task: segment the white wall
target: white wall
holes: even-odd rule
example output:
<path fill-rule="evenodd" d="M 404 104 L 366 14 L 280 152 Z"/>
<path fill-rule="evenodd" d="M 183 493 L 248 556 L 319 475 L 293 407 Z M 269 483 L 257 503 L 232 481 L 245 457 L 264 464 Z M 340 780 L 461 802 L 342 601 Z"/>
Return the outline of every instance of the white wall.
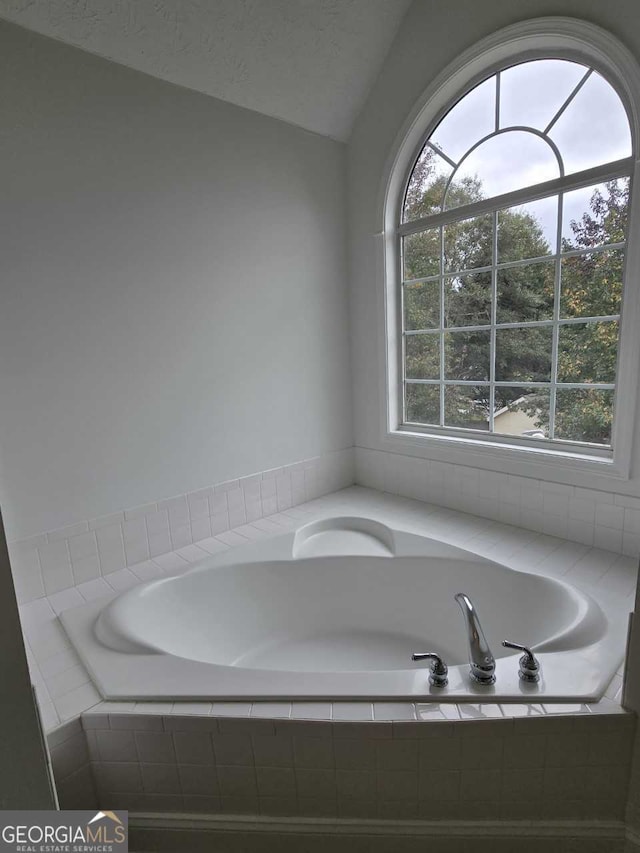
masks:
<path fill-rule="evenodd" d="M 0 452 L 4 468 L 0 496 L 10 540 L 352 445 L 347 324 L 345 146 L 279 122 L 172 85 L 0 22 L 0 130 L 2 267 L 0 317 Z"/>
<path fill-rule="evenodd" d="M 349 147 L 352 350 L 355 443 L 357 447 L 398 452 L 382 439 L 381 414 L 384 404 L 380 394 L 379 376 L 384 367 L 380 332 L 381 318 L 381 291 L 376 276 L 374 235 L 379 229 L 379 195 L 385 167 L 396 137 L 419 97 L 439 73 L 461 53 L 489 34 L 518 21 L 542 16 L 559 15 L 581 18 L 607 29 L 628 47 L 640 61 L 640 34 L 637 0 L 526 0 L 488 0 L 481 2 L 474 0 L 414 0 L 394 42 L 381 73 L 356 124 Z M 636 443 L 631 481 L 621 481 L 547 467 L 543 478 L 597 490 L 640 496 L 640 470 L 639 449 Z M 453 462 L 477 468 L 531 477 L 541 477 L 538 466 L 501 460 L 474 450 L 459 452 L 426 450 L 421 455 L 446 463 Z M 405 453 L 416 454 L 421 452 L 410 449 Z"/>

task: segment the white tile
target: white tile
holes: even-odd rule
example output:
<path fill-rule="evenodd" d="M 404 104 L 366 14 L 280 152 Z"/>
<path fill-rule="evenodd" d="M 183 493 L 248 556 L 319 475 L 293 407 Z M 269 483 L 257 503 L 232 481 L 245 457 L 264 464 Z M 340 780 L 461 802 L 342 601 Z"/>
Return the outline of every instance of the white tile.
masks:
<path fill-rule="evenodd" d="M 263 510 L 263 505 L 261 501 L 255 501 L 246 503 L 245 512 L 246 522 L 249 523 L 254 521 L 262 517 L 264 513 Z"/>
<path fill-rule="evenodd" d="M 127 730 L 119 730 L 118 731 L 97 729 L 96 738 L 99 753 L 102 761 L 111 762 L 132 762 L 138 760 L 135 737 L 134 732 Z"/>
<path fill-rule="evenodd" d="M 197 545 L 191 544 L 176 550 L 176 554 L 189 563 L 196 563 L 208 556 L 208 553 Z"/>
<path fill-rule="evenodd" d="M 47 599 L 42 599 L 19 606 L 19 612 L 22 625 L 28 635 L 39 626 L 56 619 L 56 615 L 49 603 Z"/>
<path fill-rule="evenodd" d="M 262 500 L 275 497 L 277 494 L 277 484 L 275 476 L 265 479 L 263 475 L 263 479 L 260 485 L 260 495 Z"/>
<path fill-rule="evenodd" d="M 161 577 L 163 573 L 159 566 L 150 560 L 149 560 L 129 567 L 129 571 L 142 581 L 146 581 Z"/>
<path fill-rule="evenodd" d="M 191 524 L 191 532 L 193 541 L 196 542 L 211 537 L 211 521 L 208 515 L 192 521 Z"/>
<path fill-rule="evenodd" d="M 382 720 L 416 720 L 415 706 L 409 702 L 374 702 L 373 706 L 374 714 L 375 721 Z"/>
<path fill-rule="evenodd" d="M 455 721 L 460 720 L 460 714 L 457 704 L 439 703 L 416 703 L 415 707 L 416 711 L 416 716 L 418 721 Z"/>
<path fill-rule="evenodd" d="M 37 549 L 32 548 L 18 553 L 13 552 L 10 559 L 16 594 L 19 602 L 27 602 L 42 597 L 45 592 Z"/>
<path fill-rule="evenodd" d="M 132 565 L 143 561 L 149 559 L 149 551 L 145 516 L 127 521 L 123 524 L 123 536 L 127 565 Z"/>
<path fill-rule="evenodd" d="M 569 508 L 569 515 L 571 519 L 573 519 L 591 524 L 593 524 L 595 520 L 596 505 L 592 501 L 588 501 L 575 498 L 570 501 Z"/>
<path fill-rule="evenodd" d="M 640 535 L 640 509 L 625 508 L 624 513 L 624 523 L 623 528 L 625 533 Z"/>
<path fill-rule="evenodd" d="M 98 551 L 97 546 L 96 536 L 94 531 L 90 531 L 69 539 L 69 549 L 72 565 L 85 558 L 93 556 L 97 556 Z"/>
<path fill-rule="evenodd" d="M 227 490 L 227 502 L 229 510 L 240 508 L 244 509 L 245 504 L 244 497 L 244 492 L 239 488 L 234 489 Z"/>
<path fill-rule="evenodd" d="M 611 504 L 596 503 L 596 508 L 595 519 L 596 525 L 600 525 L 613 528 L 619 530 L 623 529 L 625 512 L 624 508 Z"/>
<path fill-rule="evenodd" d="M 216 537 L 212 537 L 207 539 L 202 540 L 197 543 L 199 548 L 204 549 L 207 553 L 212 555 L 227 550 L 228 546 L 221 542 Z"/>
<path fill-rule="evenodd" d="M 148 535 L 155 534 L 169 534 L 169 527 L 168 512 L 165 508 L 146 515 L 146 523 Z"/>
<path fill-rule="evenodd" d="M 163 572 L 171 572 L 183 569 L 188 568 L 189 564 L 182 558 L 174 552 L 170 552 L 165 554 L 159 555 L 153 558 L 153 562 L 160 567 Z"/>
<path fill-rule="evenodd" d="M 152 763 L 175 763 L 176 758 L 172 735 L 168 732 L 146 731 L 135 731 L 135 741 L 138 757 L 141 762 Z M 161 722 L 161 718 L 155 717 L 157 721 Z"/>
<path fill-rule="evenodd" d="M 211 711 L 212 703 L 208 702 L 182 702 L 175 702 L 173 706 L 173 712 L 177 714 L 203 716 L 209 715 Z"/>
<path fill-rule="evenodd" d="M 52 699 L 57 702 L 59 698 L 81 686 L 90 683 L 90 678 L 84 667 L 80 664 L 76 664 L 48 677 L 47 688 Z"/>
<path fill-rule="evenodd" d="M 264 538 L 267 534 L 267 533 L 251 524 L 243 525 L 235 529 L 234 532 L 250 540 L 255 540 Z"/>
<path fill-rule="evenodd" d="M 208 518 L 210 513 L 209 500 L 210 489 L 204 489 L 192 492 L 187 495 L 188 506 L 191 521 L 202 518 Z"/>
<path fill-rule="evenodd" d="M 86 557 L 81 558 L 72 563 L 72 571 L 76 585 L 86 582 L 99 577 L 101 573 L 101 566 L 98 554 L 94 554 Z"/>
<path fill-rule="evenodd" d="M 100 696 L 92 684 L 85 684 L 67 693 L 55 700 L 55 706 L 60 719 L 64 721 L 76 716 L 85 710 L 91 707 L 100 701 Z"/>
<path fill-rule="evenodd" d="M 219 492 L 214 490 L 213 494 L 209 496 L 210 514 L 212 516 L 218 513 L 226 513 L 228 510 L 227 491 L 223 491 Z"/>
<path fill-rule="evenodd" d="M 627 556 L 635 557 L 640 556 L 640 534 L 629 534 L 623 531 L 623 538 L 622 553 Z"/>
<path fill-rule="evenodd" d="M 228 531 L 218 534 L 215 538 L 217 539 L 226 545 L 233 546 L 247 543 L 247 538 L 233 531 Z"/>
<path fill-rule="evenodd" d="M 56 615 L 67 609 L 84 604 L 86 602 L 76 588 L 71 588 L 49 596 L 49 602 Z"/>
<path fill-rule="evenodd" d="M 119 525 L 111 525 L 99 528 L 96 531 L 102 573 L 107 574 L 118 570 L 124 568 L 125 564 L 125 557 L 121 526 Z"/>
<path fill-rule="evenodd" d="M 165 531 L 160 531 L 156 533 L 149 533 L 148 537 L 149 543 L 149 553 L 151 558 L 164 554 L 172 550 L 173 547 L 168 529 Z"/>
<path fill-rule="evenodd" d="M 277 513 L 279 510 L 278 501 L 276 496 L 267 498 L 262 501 L 262 508 L 264 516 L 268 516 Z"/>
<path fill-rule="evenodd" d="M 251 702 L 223 702 L 215 703 L 212 704 L 211 715 L 215 717 L 221 716 L 230 717 L 249 717 L 251 709 Z"/>
<path fill-rule="evenodd" d="M 332 720 L 333 703 L 327 702 L 300 701 L 300 702 L 292 702 L 291 719 L 300 720 Z"/>
<path fill-rule="evenodd" d="M 38 549 L 43 581 L 45 590 L 48 595 L 70 587 L 74 585 L 71 563 L 66 540 L 52 542 L 42 546 Z"/>
<path fill-rule="evenodd" d="M 229 529 L 229 516 L 227 511 L 222 512 L 217 512 L 211 516 L 211 528 L 213 536 L 226 531 Z"/>
<path fill-rule="evenodd" d="M 230 506 L 228 512 L 230 529 L 245 524 L 247 521 L 246 510 L 244 504 L 239 506 Z"/>
<path fill-rule="evenodd" d="M 615 529 L 610 527 L 606 527 L 596 524 L 594 531 L 594 543 L 596 547 L 605 550 L 621 553 L 622 549 L 623 534 L 621 529 Z"/>
<path fill-rule="evenodd" d="M 373 705 L 369 702 L 335 702 L 333 705 L 333 721 L 371 721 L 374 719 L 373 714 Z"/>
<path fill-rule="evenodd" d="M 214 485 L 214 493 L 227 492 L 239 489 L 239 485 L 238 480 L 230 480 Z"/>
<path fill-rule="evenodd" d="M 173 548 L 176 549 L 183 547 L 192 543 L 192 536 L 190 523 L 182 526 L 174 526 L 170 523 L 170 531 Z"/>
<path fill-rule="evenodd" d="M 109 586 L 103 578 L 98 578 L 78 585 L 76 588 L 85 601 L 91 601 L 104 596 L 112 594 L 113 590 Z"/>
<path fill-rule="evenodd" d="M 80 665 L 80 660 L 75 652 L 71 649 L 66 649 L 43 661 L 40 665 L 40 670 L 43 676 L 46 680 L 58 675 L 66 670 Z"/>
<path fill-rule="evenodd" d="M 640 498 L 624 495 L 615 494 L 614 497 L 614 503 L 618 505 L 626 507 L 637 510 L 640 510 Z"/>
<path fill-rule="evenodd" d="M 289 718 L 291 714 L 291 702 L 253 702 L 250 714 L 251 717 L 274 718 Z"/>
<path fill-rule="evenodd" d="M 117 572 L 110 573 L 105 579 L 108 584 L 115 590 L 120 592 L 135 586 L 140 583 L 139 578 L 134 575 L 129 569 L 124 569 Z"/>
<path fill-rule="evenodd" d="M 149 715 L 159 715 L 159 716 L 171 713 L 174 703 L 170 702 L 160 702 L 146 701 L 144 702 L 136 702 L 133 710 L 134 714 Z"/>

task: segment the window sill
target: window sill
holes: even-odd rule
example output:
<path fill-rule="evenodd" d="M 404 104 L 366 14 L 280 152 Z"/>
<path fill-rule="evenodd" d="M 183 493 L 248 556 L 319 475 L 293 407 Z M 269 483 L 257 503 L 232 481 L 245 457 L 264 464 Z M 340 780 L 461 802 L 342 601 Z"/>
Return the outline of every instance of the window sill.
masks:
<path fill-rule="evenodd" d="M 629 480 L 629 468 L 619 463 L 611 452 L 605 455 L 589 453 L 589 449 L 575 451 L 560 447 L 522 445 L 503 440 L 488 440 L 446 433 L 433 433 L 414 431 L 409 427 L 386 430 L 387 449 L 393 452 L 401 452 L 402 447 L 411 448 L 414 455 L 423 455 L 430 458 L 435 453 L 447 452 L 454 464 L 477 464 L 477 454 L 481 452 L 484 458 L 490 457 L 497 462 L 518 463 L 539 466 L 543 468 L 586 473 L 618 480 Z"/>

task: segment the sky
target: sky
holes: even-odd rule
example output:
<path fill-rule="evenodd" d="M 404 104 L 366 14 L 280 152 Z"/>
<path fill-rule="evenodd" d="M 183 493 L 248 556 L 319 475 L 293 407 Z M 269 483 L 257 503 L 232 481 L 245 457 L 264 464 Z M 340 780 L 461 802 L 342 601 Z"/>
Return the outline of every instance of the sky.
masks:
<path fill-rule="evenodd" d="M 567 101 L 588 70 L 585 66 L 565 60 L 537 60 L 514 66 L 500 73 L 499 93 L 496 74 L 474 88 L 443 118 L 429 140 L 457 164 L 475 143 L 496 129 L 496 101 L 498 108 L 498 129 L 523 126 L 545 132 L 560 150 L 566 175 L 629 156 L 632 152 L 629 123 L 619 96 L 601 75 L 593 71 L 572 99 Z M 489 197 L 561 176 L 558 161 L 551 146 L 541 136 L 521 130 L 511 130 L 486 140 L 467 156 L 456 170 L 456 177 L 477 176 L 482 180 L 484 194 Z M 546 199 L 523 207 L 535 214 L 551 246 L 555 246 L 557 215 L 557 199 Z M 571 235 L 569 221 L 580 218 L 589 208 L 588 203 L 594 187 L 565 194 L 562 235 Z M 437 173 L 451 174 L 452 166 L 438 156 Z M 549 125 L 564 106 L 563 111 L 548 130 Z"/>

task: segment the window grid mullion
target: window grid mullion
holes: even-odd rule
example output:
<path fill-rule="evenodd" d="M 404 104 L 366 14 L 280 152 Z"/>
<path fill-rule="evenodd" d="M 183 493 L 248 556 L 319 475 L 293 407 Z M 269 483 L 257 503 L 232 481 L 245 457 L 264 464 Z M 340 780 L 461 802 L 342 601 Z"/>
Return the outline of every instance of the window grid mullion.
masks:
<path fill-rule="evenodd" d="M 600 322 L 620 322 L 621 314 L 616 315 L 582 316 L 555 319 L 502 323 L 495 323 L 496 329 L 542 328 L 552 326 L 556 324 L 560 326 L 586 324 Z M 447 332 L 459 332 L 490 331 L 492 324 L 483 324 L 485 325 L 448 327 Z M 408 337 L 416 335 L 433 335 L 439 333 L 439 328 L 431 329 L 405 330 L 404 335 Z"/>
<path fill-rule="evenodd" d="M 445 426 L 445 348 L 444 344 L 445 314 L 445 305 L 444 272 L 445 265 L 444 260 L 444 227 L 440 227 L 440 303 L 439 344 L 440 366 L 440 385 L 439 389 L 440 409 L 440 417 L 439 422 L 441 426 Z"/>
<path fill-rule="evenodd" d="M 571 250 L 564 252 L 557 252 L 533 258 L 526 258 L 514 261 L 508 261 L 496 264 L 499 270 L 526 266 L 544 262 L 551 262 L 584 255 L 597 254 L 612 250 L 624 250 L 626 246 L 626 241 L 612 243 L 604 243 L 597 246 Z M 446 278 L 451 278 L 491 271 L 492 265 L 474 268 L 444 274 Z M 436 280 L 440 277 L 436 275 L 416 279 L 402 280 L 402 285 L 407 286 L 431 282 Z M 498 208 L 498 212 L 504 208 Z"/>
<path fill-rule="evenodd" d="M 491 323 L 490 346 L 490 380 L 489 423 L 489 432 L 493 434 L 494 430 L 495 398 L 496 341 L 497 301 L 497 244 L 498 212 L 494 210 L 492 218 L 492 259 L 491 282 Z M 498 88 L 497 96 L 500 94 Z"/>
<path fill-rule="evenodd" d="M 556 265 L 554 281 L 554 299 L 552 343 L 551 382 L 549 404 L 549 439 L 553 440 L 555 436 L 555 426 L 557 375 L 560 319 L 561 283 L 561 263 L 560 254 L 562 235 L 564 196 L 561 192 L 558 197 L 556 248 Z"/>

